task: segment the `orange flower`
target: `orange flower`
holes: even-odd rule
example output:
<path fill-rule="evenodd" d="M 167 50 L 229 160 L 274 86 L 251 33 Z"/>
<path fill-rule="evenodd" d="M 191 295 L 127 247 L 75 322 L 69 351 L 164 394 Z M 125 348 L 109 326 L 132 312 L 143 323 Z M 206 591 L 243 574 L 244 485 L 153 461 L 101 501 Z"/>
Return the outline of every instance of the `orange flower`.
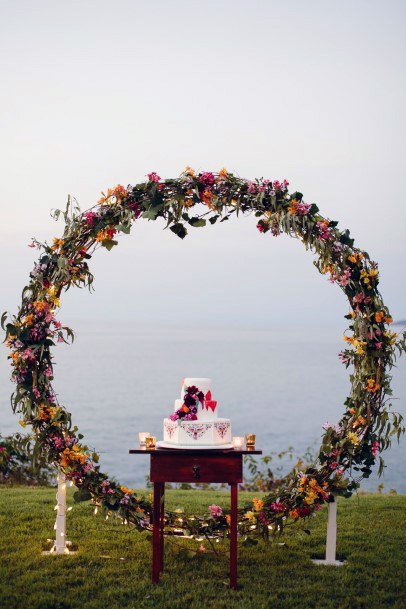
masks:
<path fill-rule="evenodd" d="M 53 241 L 53 245 L 51 249 L 54 251 L 55 251 L 62 247 L 64 243 L 64 240 L 59 238 L 54 238 Z"/>
<path fill-rule="evenodd" d="M 382 321 L 383 319 L 385 315 L 386 314 L 382 311 L 375 313 L 375 319 L 377 323 L 383 322 Z"/>
<path fill-rule="evenodd" d="M 295 215 L 297 210 L 298 202 L 296 199 L 292 199 L 288 208 L 288 210 L 291 215 Z"/>
<path fill-rule="evenodd" d="M 380 384 L 375 382 L 376 381 L 372 378 L 371 378 L 367 380 L 367 386 L 366 388 L 368 392 L 373 393 L 374 393 L 380 390 Z"/>
<path fill-rule="evenodd" d="M 30 326 L 34 324 L 35 318 L 33 314 L 29 314 L 24 318 L 22 323 L 27 326 Z"/>
<path fill-rule="evenodd" d="M 56 408 L 55 407 L 51 407 L 44 404 L 40 404 L 39 411 L 39 419 L 42 421 L 47 421 L 51 420 L 54 416 L 56 412 Z"/>
<path fill-rule="evenodd" d="M 226 521 L 229 526 L 230 526 L 231 521 L 231 517 L 230 515 L 226 515 Z"/>
<path fill-rule="evenodd" d="M 386 316 L 384 320 L 385 322 L 385 323 L 389 324 L 393 322 L 393 318 L 389 315 L 387 316 Z"/>
<path fill-rule="evenodd" d="M 114 188 L 113 192 L 114 196 L 121 199 L 122 198 L 127 194 L 127 192 L 124 186 L 120 185 L 118 185 Z"/>
<path fill-rule="evenodd" d="M 33 306 L 37 313 L 44 313 L 48 312 L 49 308 L 49 303 L 45 301 L 35 301 L 33 304 Z"/>
<path fill-rule="evenodd" d="M 121 486 L 120 488 L 123 493 L 128 494 L 133 494 L 134 492 L 134 490 L 125 486 Z"/>
<path fill-rule="evenodd" d="M 189 166 L 188 165 L 185 169 L 185 173 L 190 176 L 195 177 L 196 173 L 194 169 Z"/>
<path fill-rule="evenodd" d="M 255 511 L 261 511 L 264 505 L 264 502 L 260 499 L 255 498 L 252 500 L 253 506 Z"/>
<path fill-rule="evenodd" d="M 113 190 L 110 188 L 108 188 L 106 196 L 102 191 L 102 196 L 99 200 L 98 203 L 101 205 L 107 202 L 109 198 L 113 195 Z"/>
<path fill-rule="evenodd" d="M 292 518 L 297 519 L 298 519 L 300 515 L 298 510 L 297 508 L 295 509 L 290 511 L 289 514 Z"/>
<path fill-rule="evenodd" d="M 210 206 L 210 205 L 212 198 L 212 193 L 210 189 L 205 189 L 203 193 L 202 198 L 203 202 Z"/>

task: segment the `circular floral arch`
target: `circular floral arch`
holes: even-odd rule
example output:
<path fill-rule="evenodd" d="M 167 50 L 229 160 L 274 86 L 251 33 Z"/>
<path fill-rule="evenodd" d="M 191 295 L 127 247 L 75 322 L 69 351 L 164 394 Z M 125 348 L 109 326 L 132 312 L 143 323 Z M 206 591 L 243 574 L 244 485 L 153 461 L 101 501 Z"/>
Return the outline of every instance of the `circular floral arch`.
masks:
<path fill-rule="evenodd" d="M 36 446 L 77 485 L 76 499 L 88 499 L 143 529 L 150 527 L 151 504 L 132 490 L 112 481 L 98 468 L 98 454 L 89 451 L 66 409 L 58 400 L 52 387 L 53 365 L 51 350 L 55 343 L 73 340 L 73 331 L 62 326 L 56 317 L 62 292 L 74 286 L 91 288 L 93 279 L 88 263 L 99 246 L 110 250 L 117 244 L 116 235 L 129 232 L 136 221 L 163 218 L 171 231 L 183 240 L 189 229 L 226 221 L 233 215 L 255 214 L 259 232 L 275 236 L 285 233 L 302 241 L 304 246 L 315 254 L 314 266 L 342 289 L 349 301 L 349 328 L 344 337 L 346 347 L 339 355 L 344 365 L 351 368 L 351 391 L 345 402 L 345 410 L 338 424 L 327 424 L 316 463 L 300 471 L 294 471 L 283 488 L 261 500 L 255 500 L 242 511 L 239 526 L 242 533 L 262 533 L 283 528 L 287 521 L 308 517 L 336 494 L 350 496 L 357 487 L 361 478 L 369 476 L 378 454 L 388 447 L 394 434 L 399 438 L 404 429 L 401 415 L 390 412 L 390 371 L 398 354 L 406 351 L 406 333 L 399 337 L 388 329 L 392 319 L 378 290 L 379 276 L 377 263 L 371 261 L 368 254 L 355 246 L 348 230 L 340 230 L 336 222 L 323 217 L 315 204 L 304 203 L 301 192 L 289 193 L 287 181 L 260 179 L 248 181 L 222 169 L 219 173 L 205 172 L 197 173 L 188 167 L 179 178 L 163 180 L 154 172 L 148 174 L 147 181 L 127 188 L 119 185 L 103 194 L 97 205 L 82 213 L 70 199 L 65 211 L 55 210 L 52 215 L 57 219 L 62 215 L 65 222 L 63 236 L 54 239 L 52 245 L 34 240 L 30 247 L 37 247 L 41 252 L 22 295 L 22 303 L 16 316 L 2 315 L 2 326 L 6 331 L 6 342 L 11 351 L 12 377 L 16 384 L 12 399 L 13 410 L 22 414 L 21 424 L 33 426 L 36 437 Z M 223 535 L 228 526 L 228 518 L 220 509 L 208 516 L 183 518 L 189 531 L 200 533 L 204 527 Z M 178 515 L 167 512 L 167 526 L 178 526 Z M 380 456 L 380 473 L 384 462 Z"/>

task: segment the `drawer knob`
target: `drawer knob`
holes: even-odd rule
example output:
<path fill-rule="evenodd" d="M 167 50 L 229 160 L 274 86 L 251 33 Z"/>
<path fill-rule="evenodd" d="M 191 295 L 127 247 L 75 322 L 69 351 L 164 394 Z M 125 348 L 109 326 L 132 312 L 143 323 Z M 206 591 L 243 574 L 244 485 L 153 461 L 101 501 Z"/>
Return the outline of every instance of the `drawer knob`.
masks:
<path fill-rule="evenodd" d="M 199 478 L 200 480 L 200 466 L 198 465 L 194 465 L 193 468 L 194 475 L 194 479 L 198 480 Z"/>

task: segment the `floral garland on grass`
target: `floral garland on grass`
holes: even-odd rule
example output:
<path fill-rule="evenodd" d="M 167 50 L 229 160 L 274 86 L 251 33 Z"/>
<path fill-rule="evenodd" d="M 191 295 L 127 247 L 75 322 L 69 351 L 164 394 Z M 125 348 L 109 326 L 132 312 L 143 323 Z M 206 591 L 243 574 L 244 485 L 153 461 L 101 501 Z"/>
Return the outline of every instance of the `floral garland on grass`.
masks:
<path fill-rule="evenodd" d="M 183 240 L 189 229 L 226 221 L 233 215 L 255 214 L 259 232 L 278 236 L 281 232 L 297 238 L 316 255 L 314 263 L 318 270 L 341 288 L 349 300 L 349 331 L 344 337 L 346 347 L 339 356 L 346 367 L 352 366 L 350 395 L 345 402 L 345 411 L 338 425 L 326 424 L 317 462 L 303 471 L 294 470 L 283 490 L 251 502 L 240 511 L 239 530 L 242 535 L 269 535 L 269 531 L 281 530 L 288 524 L 310 516 L 337 493 L 349 497 L 357 487 L 361 478 L 369 476 L 378 454 L 389 446 L 394 435 L 399 439 L 404 429 L 401 415 L 390 412 L 390 371 L 398 355 L 406 351 L 406 331 L 400 337 L 388 329 L 392 319 L 378 290 L 379 276 L 377 263 L 371 261 L 367 253 L 356 248 L 348 230 L 340 231 L 336 222 L 323 217 L 315 204 L 305 203 L 300 192 L 289 194 L 287 181 L 259 179 L 250 181 L 242 179 L 223 169 L 218 173 L 207 172 L 197 173 L 188 167 L 179 178 L 163 180 L 153 171 L 146 181 L 126 188 L 120 185 L 104 193 L 97 205 L 82 213 L 70 199 L 65 212 L 53 211 L 55 219 L 63 216 L 65 223 L 64 235 L 54 239 L 52 245 L 34 240 L 30 246 L 42 251 L 22 295 L 22 303 L 16 316 L 3 315 L 2 323 L 13 369 L 12 377 L 17 386 L 12 396 L 13 410 L 22 414 L 21 425 L 32 425 L 37 439 L 37 450 L 47 454 L 48 460 L 58 466 L 77 487 L 75 498 L 81 500 L 91 499 L 109 514 L 113 513 L 140 529 L 151 528 L 151 501 L 135 494 L 133 490 L 109 480 L 99 469 L 97 455 L 81 442 L 83 437 L 72 424 L 70 414 L 59 401 L 52 387 L 53 365 L 51 350 L 55 343 L 73 340 L 73 332 L 55 319 L 62 292 L 74 286 L 92 288 L 93 278 L 88 263 L 99 246 L 110 250 L 118 243 L 115 237 L 120 233 L 128 234 L 136 221 L 163 218 L 171 231 Z M 211 506 L 209 512 L 202 517 L 166 512 L 167 532 L 180 529 L 194 535 L 226 536 L 230 519 L 219 506 Z M 380 456 L 380 474 L 384 466 Z"/>

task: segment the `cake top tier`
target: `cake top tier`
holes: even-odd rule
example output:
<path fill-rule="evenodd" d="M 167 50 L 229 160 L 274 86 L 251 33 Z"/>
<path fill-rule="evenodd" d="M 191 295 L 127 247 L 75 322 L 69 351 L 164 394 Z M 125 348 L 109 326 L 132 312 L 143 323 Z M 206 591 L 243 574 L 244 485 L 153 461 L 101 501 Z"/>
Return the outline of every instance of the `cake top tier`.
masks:
<path fill-rule="evenodd" d="M 212 380 L 209 378 L 194 378 L 190 377 L 182 379 L 181 392 L 181 399 L 183 399 L 187 388 L 193 386 L 197 387 L 205 396 L 209 391 L 212 392 Z"/>

